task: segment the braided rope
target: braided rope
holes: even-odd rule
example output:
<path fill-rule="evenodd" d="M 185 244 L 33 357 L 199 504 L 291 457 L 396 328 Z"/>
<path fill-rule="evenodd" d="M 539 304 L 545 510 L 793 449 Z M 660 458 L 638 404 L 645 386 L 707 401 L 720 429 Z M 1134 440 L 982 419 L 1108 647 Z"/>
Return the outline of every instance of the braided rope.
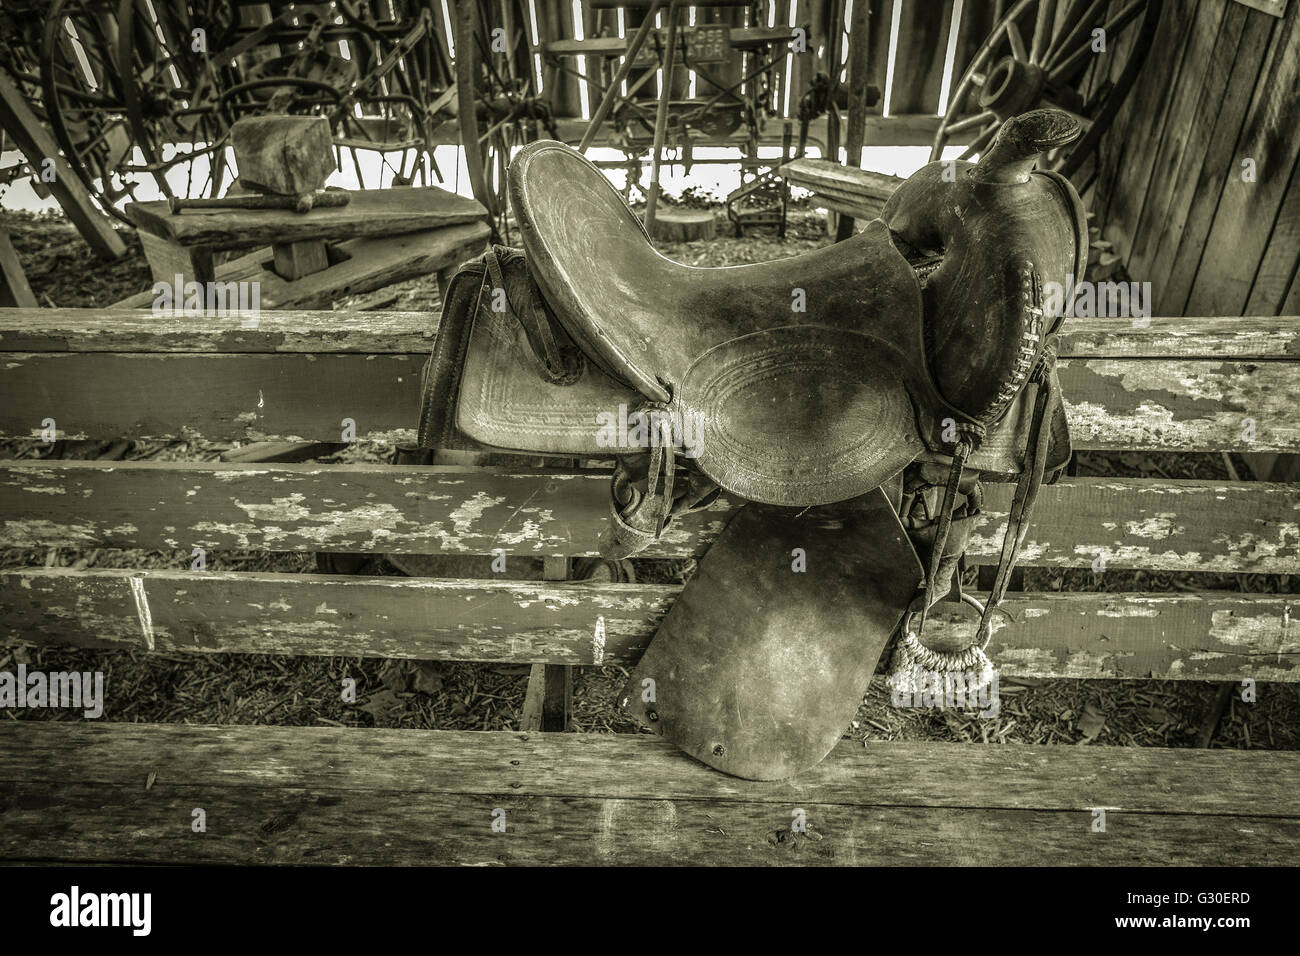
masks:
<path fill-rule="evenodd" d="M 991 639 L 992 630 L 991 623 L 981 628 L 984 640 L 977 640 L 958 651 L 940 651 L 924 645 L 911 625 L 915 612 L 909 611 L 904 620 L 902 634 L 890 662 L 889 685 L 899 691 L 916 690 L 918 670 L 940 673 L 972 672 L 978 675 L 974 683 L 977 689 L 990 685 L 994 678 L 994 668 L 985 651 Z M 982 618 L 984 609 L 976 599 L 963 593 L 962 600 L 980 610 Z"/>

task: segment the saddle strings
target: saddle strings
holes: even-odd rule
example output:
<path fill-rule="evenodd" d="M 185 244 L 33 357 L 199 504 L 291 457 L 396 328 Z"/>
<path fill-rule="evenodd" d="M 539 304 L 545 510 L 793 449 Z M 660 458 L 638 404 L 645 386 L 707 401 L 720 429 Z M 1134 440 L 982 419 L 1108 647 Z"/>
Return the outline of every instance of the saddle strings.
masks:
<path fill-rule="evenodd" d="M 983 650 L 991 639 L 991 617 L 1004 600 L 1028 527 L 1028 518 L 1043 480 L 1051 439 L 1051 429 L 1046 427 L 1047 416 L 1056 399 L 1053 372 L 1057 356 L 1058 338 L 1050 335 L 1030 377 L 1029 386 L 1035 389 L 1029 432 L 1026 466 L 1018 480 L 1004 535 L 995 579 L 989 597 L 982 607 L 975 641 L 966 651 Z M 925 583 L 923 601 L 914 635 L 917 646 L 923 631 L 952 521 L 953 507 L 966 462 L 985 434 L 981 425 L 964 427 L 970 438 L 960 438 L 954 450 L 953 460 L 945 490 Z M 960 577 L 958 576 L 957 592 L 961 595 Z"/>
<path fill-rule="evenodd" d="M 1022 545 L 1028 529 L 1028 518 L 1043 480 L 1051 438 L 1051 429 L 1045 426 L 1048 412 L 1053 407 L 1056 396 L 1052 373 L 1057 355 L 1058 340 L 1055 335 L 1049 337 L 1029 383 L 1036 390 L 1030 427 L 1031 447 L 1026 451 L 1031 458 L 1018 481 L 1009 515 L 994 583 L 980 619 L 976 637 L 982 636 L 985 647 L 991 636 L 991 617 L 1003 601 Z"/>
<path fill-rule="evenodd" d="M 953 459 L 939 512 L 939 521 L 933 543 L 925 583 L 917 630 L 918 635 L 923 632 L 943 556 L 950 531 L 955 500 L 963 475 L 965 463 L 984 437 L 984 427 L 976 423 L 962 423 L 957 426 L 961 435 L 954 449 Z"/>
<path fill-rule="evenodd" d="M 562 345 L 546 312 L 544 302 L 531 276 L 527 278 L 530 296 L 529 307 L 521 311 L 515 308 L 506 291 L 505 278 L 498 256 L 501 252 L 512 253 L 508 247 L 493 245 L 483 256 L 486 268 L 484 285 L 480 287 L 478 307 L 483 308 L 483 293 L 489 280 L 494 290 L 500 290 L 508 314 L 520 324 L 530 345 L 534 357 L 539 363 L 543 377 L 552 384 L 573 384 L 584 370 L 580 352 Z"/>

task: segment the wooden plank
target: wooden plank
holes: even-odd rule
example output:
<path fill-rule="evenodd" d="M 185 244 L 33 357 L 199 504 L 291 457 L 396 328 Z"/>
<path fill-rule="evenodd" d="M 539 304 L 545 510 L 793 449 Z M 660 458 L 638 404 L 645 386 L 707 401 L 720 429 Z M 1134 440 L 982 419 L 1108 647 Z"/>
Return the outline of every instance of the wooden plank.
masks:
<path fill-rule="evenodd" d="M 389 311 L 344 312 L 340 311 L 276 310 L 255 316 L 210 314 L 197 323 L 193 316 L 116 308 L 0 309 L 0 352 L 285 353 L 319 353 L 428 354 L 440 320 L 436 313 Z M 1300 359 L 1300 317 L 1293 315 L 1244 317 L 1203 317 L 1155 316 L 1139 324 L 1112 318 L 1068 318 L 1061 335 L 1060 356 L 1074 359 L 1138 358 L 1161 359 Z M 822 160 L 809 160 L 800 168 L 816 167 L 836 176 L 856 177 L 860 173 Z M 874 180 L 887 187 L 892 176 Z"/>
<path fill-rule="evenodd" d="M 1139 136 L 1129 135 L 1113 185 L 1103 224 L 1103 236 L 1115 243 L 1115 250 L 1127 263 L 1144 201 L 1150 189 L 1153 166 L 1168 123 L 1171 101 L 1181 82 L 1186 82 L 1183 69 L 1194 70 L 1199 78 L 1199 63 L 1193 62 L 1189 68 L 1186 53 L 1192 37 L 1192 19 L 1197 4 L 1179 2 L 1165 5 L 1152 45 L 1153 50 L 1165 52 L 1149 57 L 1121 110 L 1131 110 L 1130 115 L 1144 117 L 1145 131 Z M 1137 33 L 1139 21 L 1135 21 L 1125 30 Z"/>
<path fill-rule="evenodd" d="M 255 317 L 241 314 L 204 314 L 199 322 L 195 317 L 115 307 L 104 309 L 0 309 L 0 352 L 283 353 L 324 353 L 416 354 L 430 352 L 438 323 L 438 314 L 392 311 L 345 312 L 290 310 L 266 311 Z"/>
<path fill-rule="evenodd" d="M 221 249 L 258 246 L 312 239 L 342 240 L 370 236 L 391 236 L 486 220 L 486 209 L 477 201 L 434 186 L 422 187 L 400 187 L 351 191 L 348 205 L 315 208 L 304 214 L 288 210 L 189 210 L 173 215 L 165 201 L 131 203 L 125 209 L 127 215 L 141 230 L 180 246 L 206 245 Z"/>
<path fill-rule="evenodd" d="M 930 146 L 942 118 L 932 114 L 913 114 L 884 117 L 875 112 L 865 118 L 864 138 L 871 146 L 891 146 L 895 145 Z M 559 119 L 557 125 L 561 140 L 572 145 L 579 144 L 586 129 L 585 120 Z M 769 122 L 759 140 L 762 145 L 780 147 L 782 138 L 782 123 Z M 822 117 L 810 123 L 809 142 L 814 145 L 826 142 L 827 120 Z M 747 132 L 743 127 L 724 138 L 702 138 L 705 142 L 727 144 L 737 148 L 747 140 Z M 607 126 L 593 141 L 593 146 L 619 147 L 612 128 Z M 797 108 L 800 95 L 807 89 L 795 86 L 799 92 L 791 96 L 791 110 L 796 113 L 795 132 L 797 138 Z M 968 143 L 972 135 L 969 131 L 962 131 L 952 137 L 951 144 Z M 800 55 L 793 55 L 793 68 L 796 84 L 800 82 L 798 77 L 803 61 Z M 619 161 L 610 165 L 624 169 L 625 163 Z M 653 89 L 652 83 L 641 89 Z"/>
<path fill-rule="evenodd" d="M 871 15 L 870 44 L 868 58 L 870 80 L 880 91 L 882 98 L 872 114 L 881 114 L 880 123 L 895 118 L 894 111 L 890 110 L 891 116 L 887 118 L 883 117 L 887 104 L 887 95 L 893 93 L 889 81 L 889 49 L 896 4 L 901 4 L 904 0 L 871 0 Z M 870 123 L 878 117 L 873 115 L 866 118 L 867 129 L 863 132 L 867 142 L 873 145 L 884 145 L 883 141 L 873 134 Z M 930 145 L 938 129 L 938 116 L 936 122 L 925 142 L 916 145 Z M 798 101 L 792 98 L 792 115 L 798 116 L 794 106 Z M 895 71 L 900 69 L 896 56 Z M 901 6 L 898 13 L 901 19 L 902 13 Z"/>
<path fill-rule="evenodd" d="M 39 721 L 0 722 L 0 764 L 35 783 L 113 784 L 122 778 L 137 786 L 136 766 L 153 758 L 168 765 L 155 784 L 189 783 L 208 787 L 310 789 L 350 785 L 361 791 L 453 794 L 491 789 L 506 779 L 521 798 L 578 794 L 634 800 L 719 799 L 736 796 L 779 807 L 806 798 L 812 802 L 956 809 L 971 806 L 1005 809 L 1086 810 L 1096 806 L 1191 817 L 1207 813 L 1285 819 L 1300 815 L 1300 790 L 1291 784 L 1300 764 L 1300 753 L 1104 746 L 1000 745 L 882 741 L 865 748 L 851 740 L 839 743 L 824 761 L 793 780 L 760 782 L 742 780 L 715 771 L 687 757 L 655 735 L 590 733 L 562 735 L 462 731 Z M 609 773 L 610 766 L 644 767 L 645 773 Z M 960 767 L 965 786 L 953 788 L 954 765 Z"/>
<path fill-rule="evenodd" d="M 676 585 L 630 585 L 220 572 L 30 569 L 0 571 L 0 634 L 11 640 L 101 648 L 127 648 L 166 653 L 260 653 L 534 663 L 540 678 L 530 681 L 521 730 L 540 729 L 547 672 L 554 672 L 557 688 L 569 681 L 562 672 L 572 665 L 634 665 L 682 588 Z M 1001 675 L 1068 678 L 1300 681 L 1300 639 L 1287 624 L 1298 603 L 1293 595 L 1211 593 L 1070 593 L 1013 593 L 1004 606 L 1012 618 L 998 617 L 988 654 Z M 926 640 L 934 646 L 965 645 L 974 623 L 969 612 L 940 603 L 931 613 Z M 149 608 L 149 627 L 141 625 L 140 594 Z M 597 619 L 602 621 L 603 641 L 595 640 Z"/>
<path fill-rule="evenodd" d="M 600 56 L 605 57 L 622 56 L 628 47 L 631 37 L 641 20 L 629 22 L 626 28 L 626 36 L 589 36 L 583 40 L 566 39 L 544 42 L 541 46 L 543 53 L 558 56 L 573 56 L 584 55 L 590 57 Z M 770 43 L 787 44 L 793 35 L 789 27 L 776 26 L 772 27 L 731 27 L 730 40 L 733 47 L 743 49 L 760 47 Z M 697 11 L 697 22 L 704 22 L 708 11 Z M 664 42 L 664 30 L 659 30 L 660 42 Z M 654 44 L 654 34 L 647 40 L 647 44 Z"/>
<path fill-rule="evenodd" d="M 1280 211 L 1255 279 L 1247 305 L 1247 310 L 1258 310 L 1268 312 L 1280 312 L 1291 302 L 1300 301 L 1300 272 L 1297 268 L 1300 245 L 1300 161 L 1294 170 Z"/>
<path fill-rule="evenodd" d="M 1178 184 L 1176 172 L 1185 155 L 1185 150 L 1198 126 L 1206 126 L 1206 118 L 1196 110 L 1201 105 L 1206 84 L 1213 82 L 1211 73 L 1188 67 L 1182 71 L 1172 88 L 1163 133 L 1156 149 L 1147 188 L 1139 199 L 1140 210 L 1131 222 L 1132 248 L 1126 264 L 1129 275 L 1152 281 L 1150 268 L 1155 245 L 1164 234 L 1169 220 L 1169 207 Z M 1223 23 L 1229 5 L 1200 2 L 1192 16 L 1184 59 L 1198 66 L 1213 62 L 1213 54 L 1222 36 Z"/>
<path fill-rule="evenodd" d="M 30 165 L 37 170 L 43 169 L 43 160 L 52 159 L 56 177 L 47 185 L 64 211 L 98 257 L 115 260 L 126 253 L 125 241 L 114 230 L 111 220 L 95 206 L 88 190 L 62 155 L 52 134 L 34 114 L 14 82 L 4 71 L 0 69 L 0 124 L 11 137 Z"/>
<path fill-rule="evenodd" d="M 1208 239 L 1227 177 L 1241 174 L 1235 151 L 1243 131 L 1246 114 L 1260 76 L 1265 58 L 1279 27 L 1279 20 L 1248 12 L 1241 40 L 1236 51 L 1226 92 L 1215 116 L 1215 123 L 1199 166 L 1189 171 L 1195 182 L 1192 202 L 1185 215 L 1173 259 L 1157 301 L 1159 310 L 1168 314 L 1182 314 L 1189 311 L 1190 296 L 1203 255 L 1209 250 Z"/>
<path fill-rule="evenodd" d="M 531 669 L 519 725 L 522 731 L 562 732 L 568 729 L 571 714 L 572 696 L 572 668 L 564 664 L 534 663 Z M 564 581 L 568 579 L 570 559 L 563 557 L 546 557 L 544 561 L 544 576 L 547 581 Z"/>
<path fill-rule="evenodd" d="M 573 74 L 555 69 L 546 76 L 544 89 L 550 96 L 552 108 L 557 116 L 568 117 L 580 117 L 579 81 Z M 549 38 L 545 46 L 549 50 L 554 43 L 574 39 L 572 5 L 546 3 L 538 5 L 539 29 L 544 37 Z M 641 21 L 641 13 L 629 11 L 627 25 L 629 36 Z M 579 65 L 576 61 L 565 64 L 576 69 Z M 588 107 L 594 110 L 594 104 Z"/>
<path fill-rule="evenodd" d="M 1219 314 L 1240 314 L 1246 309 L 1254 276 L 1270 241 L 1270 233 L 1300 151 L 1300 138 L 1292 133 L 1296 115 L 1300 114 L 1300 5 L 1293 5 L 1280 25 L 1261 73 L 1268 80 L 1258 86 L 1246 116 L 1245 124 L 1226 175 L 1218 207 L 1207 241 L 1207 255 L 1203 257 L 1189 299 L 1190 306 Z M 1243 182 L 1241 164 L 1246 159 L 1254 160 L 1256 181 Z"/>
<path fill-rule="evenodd" d="M 871 77 L 871 66 L 869 59 L 872 26 L 871 17 L 871 4 L 865 0 L 855 0 L 851 6 L 848 33 L 848 52 L 846 65 L 848 96 L 847 120 L 844 139 L 846 162 L 849 167 L 856 169 L 862 165 L 862 150 L 865 139 L 866 116 L 869 110 L 867 103 L 867 90 Z M 845 229 L 851 230 L 852 222 L 848 220 Z"/>
<path fill-rule="evenodd" d="M 37 302 L 28 282 L 19 256 L 7 232 L 0 227 L 0 307 L 37 308 Z"/>
<path fill-rule="evenodd" d="M 1283 864 L 1292 862 L 1300 830 L 1296 798 L 1300 754 L 1103 747 L 1031 747 L 842 742 L 822 764 L 791 781 L 754 784 L 711 771 L 654 736 L 242 727 L 10 721 L 0 725 L 0 804 L 6 813 L 0 853 L 6 860 L 62 860 L 148 863 L 501 864 L 930 864 Z M 199 839 L 188 826 L 193 807 L 205 808 L 209 831 Z M 808 835 L 790 831 L 795 808 L 807 815 Z M 1105 833 L 1092 831 L 1096 807 L 1107 807 Z M 411 830 L 412 818 L 436 821 L 436 826 Z"/>
<path fill-rule="evenodd" d="M 1159 186 L 1165 195 L 1163 220 L 1152 220 L 1160 224 L 1138 235 L 1139 248 L 1147 263 L 1144 272 L 1153 285 L 1157 304 L 1167 300 L 1167 283 L 1192 206 L 1197 199 L 1196 186 L 1218 124 L 1231 121 L 1220 114 L 1237 61 L 1248 17 L 1246 7 L 1229 4 L 1205 68 L 1205 77 L 1193 115 L 1183 128 L 1184 148 L 1175 168 Z M 1203 4 L 1202 15 L 1212 7 Z"/>
<path fill-rule="evenodd" d="M 283 279 L 271 269 L 272 257 L 270 250 L 257 250 L 224 264 L 215 273 L 220 282 L 257 283 L 261 309 L 328 309 L 334 300 L 367 292 L 408 279 L 436 273 L 443 268 L 457 265 L 481 251 L 485 246 L 491 228 L 483 221 L 400 235 L 363 237 L 338 243 L 335 248 L 342 260 L 326 269 L 294 281 Z M 114 303 L 115 308 L 146 308 L 154 301 L 154 293 L 147 291 Z"/>
<path fill-rule="evenodd" d="M 1213 357 L 1270 360 L 1300 358 L 1300 319 L 1264 315 L 1251 317 L 1202 317 L 1172 318 L 1154 317 L 1140 325 L 1116 318 L 1067 318 L 1061 335 L 1060 355 L 1066 359 L 1118 358 L 1209 359 Z M 0 331 L 0 345 L 5 341 Z"/>
<path fill-rule="evenodd" d="M 329 267 L 327 248 L 324 240 L 304 240 L 285 243 L 272 243 L 272 250 L 275 272 L 282 278 L 292 281 L 323 270 Z"/>
<path fill-rule="evenodd" d="M 1235 0 L 1235 2 L 1269 14 L 1275 17 L 1283 17 L 1287 8 L 1288 0 Z"/>
<path fill-rule="evenodd" d="M 188 549 L 489 554 L 498 547 L 511 554 L 595 556 L 608 518 L 608 473 L 597 470 L 494 470 L 448 466 L 411 466 L 282 464 L 253 467 L 224 463 L 29 461 L 0 462 L 0 543 L 8 547 L 60 546 Z M 1297 488 L 1290 484 L 1075 478 L 1042 489 L 1021 553 L 1025 566 L 1087 567 L 1104 555 L 1107 567 L 1222 572 L 1296 573 L 1300 544 L 1296 539 Z M 700 556 L 739 505 L 726 497 L 707 510 L 675 520 L 646 557 Z M 1013 487 L 1002 483 L 986 487 L 985 521 L 972 535 L 967 555 L 974 565 L 996 561 Z"/>
<path fill-rule="evenodd" d="M 1127 256 L 1136 209 L 1130 208 L 1135 201 L 1140 202 L 1148 183 L 1151 163 L 1164 121 L 1163 105 L 1182 66 L 1182 52 L 1193 5 L 1180 2 L 1165 5 L 1152 42 L 1152 50 L 1165 52 L 1149 58 L 1117 113 L 1112 133 L 1104 141 L 1109 140 L 1106 156 L 1095 187 L 1093 209 L 1106 237 L 1115 242 L 1122 256 Z M 1136 43 L 1139 28 L 1136 20 L 1117 38 L 1108 38 L 1106 51 L 1095 58 L 1093 79 L 1096 87 L 1117 80 Z M 1107 23 L 1125 4 L 1125 0 L 1112 0 L 1106 15 Z"/>
<path fill-rule="evenodd" d="M 952 16 L 953 0 L 928 1 L 923 3 L 903 3 L 901 14 L 892 92 L 889 108 L 890 114 L 923 113 L 934 114 L 938 108 L 947 42 Z"/>
<path fill-rule="evenodd" d="M 899 177 L 845 165 L 826 159 L 801 158 L 782 164 L 779 168 L 781 175 L 791 184 L 812 190 L 816 195 L 834 198 L 867 207 L 882 206 L 905 180 Z"/>
<path fill-rule="evenodd" d="M 1058 366 L 1074 448 L 1147 449 L 1214 451 L 1289 451 L 1300 447 L 1300 424 L 1278 419 L 1300 399 L 1300 383 L 1289 363 L 1240 364 L 1187 361 L 1096 360 L 1066 359 Z"/>
<path fill-rule="evenodd" d="M 954 91 L 982 45 L 998 23 L 993 4 L 976 0 L 965 0 L 962 5 L 949 94 Z M 964 113 L 968 115 L 978 112 L 977 98 L 978 92 L 978 88 L 967 97 Z"/>
<path fill-rule="evenodd" d="M 150 267 L 152 280 L 170 285 L 174 283 L 175 276 L 180 275 L 183 282 L 209 282 L 214 280 L 216 275 L 212 248 L 207 246 L 182 247 L 168 240 L 159 238 L 139 229 L 138 236 Z"/>
<path fill-rule="evenodd" d="M 355 420 L 358 437 L 410 441 L 418 404 L 419 376 L 427 354 L 270 354 L 6 352 L 0 390 L 0 434 L 25 437 L 40 433 L 44 419 L 53 418 L 65 438 L 156 437 L 200 437 L 212 440 L 339 440 L 342 418 Z M 1290 412 L 1300 401 L 1300 380 L 1290 362 L 1120 359 L 1062 359 L 1060 377 L 1076 448 L 1155 449 L 1194 451 L 1240 451 L 1253 427 L 1252 452 L 1300 450 L 1300 424 Z"/>
<path fill-rule="evenodd" d="M 357 439 L 392 437 L 400 429 L 400 440 L 409 440 L 419 399 L 419 378 L 424 355 L 281 354 L 277 355 L 94 353 L 10 353 L 5 357 L 0 393 L 0 433 L 15 435 L 39 434 L 41 421 L 53 417 L 62 438 L 201 436 L 211 439 L 342 441 L 343 419 L 355 421 Z"/>

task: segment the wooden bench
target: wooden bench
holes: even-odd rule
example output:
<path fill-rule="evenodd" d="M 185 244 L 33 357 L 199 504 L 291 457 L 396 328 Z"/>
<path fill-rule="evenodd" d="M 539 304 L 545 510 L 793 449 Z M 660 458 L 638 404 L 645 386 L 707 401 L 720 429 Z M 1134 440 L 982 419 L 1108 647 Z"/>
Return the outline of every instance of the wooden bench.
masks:
<path fill-rule="evenodd" d="M 318 208 L 302 215 L 291 210 L 254 210 L 230 209 L 171 212 L 166 201 L 128 203 L 125 212 L 136 226 L 155 281 L 171 286 L 177 274 L 185 281 L 258 284 L 261 309 L 329 308 L 332 301 L 424 275 L 436 274 L 444 287 L 456 265 L 486 248 L 490 230 L 483 205 L 435 186 L 352 191 L 347 206 Z M 120 308 L 146 308 L 157 298 L 152 290 L 116 302 Z M 250 252 L 214 267 L 214 251 L 251 248 Z"/>
<path fill-rule="evenodd" d="M 171 862 L 638 863 L 1291 863 L 1300 845 L 1300 753 L 1171 749 L 843 742 L 820 768 L 792 781 L 755 785 L 700 766 L 653 736 L 101 723 L 0 720 L 0 853 L 8 860 Z M 679 589 L 672 585 L 37 567 L 0 571 L 0 638 L 163 652 L 347 655 L 544 664 L 553 678 L 566 666 L 634 662 Z M 601 471 L 414 466 L 28 460 L 0 462 L 0 546 L 424 553 L 594 556 L 608 500 Z M 233 315 L 185 323 L 134 312 L 0 309 L 0 436 L 30 437 L 53 417 L 62 437 L 200 437 L 216 440 L 339 440 L 342 419 L 353 419 L 358 439 L 412 440 L 421 367 L 432 340 L 428 315 L 265 312 L 254 329 Z M 1300 360 L 1295 319 L 1154 319 L 1143 329 L 1118 320 L 1072 320 L 1063 344 L 1061 378 L 1078 449 L 1300 452 Z M 988 651 L 1006 676 L 1285 681 L 1300 679 L 1300 638 L 1290 626 L 1294 596 L 1207 591 L 1164 593 L 1017 593 Z M 1143 478 L 1068 478 L 1044 490 L 1023 550 L 1026 566 L 1087 567 L 1104 555 L 1107 569 L 1298 573 L 1300 484 Z M 700 555 L 735 505 L 725 500 L 671 528 L 649 557 Z M 971 556 L 976 564 L 994 563 L 1011 489 L 992 488 Z M 207 837 L 189 832 L 193 807 L 207 810 Z M 796 809 L 807 813 L 808 832 L 791 832 Z"/>

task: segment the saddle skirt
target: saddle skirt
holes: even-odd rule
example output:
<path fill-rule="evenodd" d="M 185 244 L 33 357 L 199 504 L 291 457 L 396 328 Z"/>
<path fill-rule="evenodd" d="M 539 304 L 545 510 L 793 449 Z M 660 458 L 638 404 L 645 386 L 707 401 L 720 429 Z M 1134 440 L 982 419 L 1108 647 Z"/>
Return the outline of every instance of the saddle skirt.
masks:
<path fill-rule="evenodd" d="M 627 682 L 621 708 L 708 765 L 755 780 L 787 776 L 820 761 L 839 738 L 887 645 L 908 615 L 960 591 L 959 563 L 969 531 L 980 521 L 981 480 L 1018 482 L 996 581 L 976 633 L 991 634 L 989 612 L 1002 600 L 1038 486 L 1066 464 L 1071 450 L 1053 360 L 1057 318 L 1043 312 L 1043 285 L 1084 271 L 1088 235 L 1081 204 L 1067 180 L 1032 170 L 1037 154 L 1078 134 L 1072 119 L 1055 111 L 1037 111 L 1010 121 L 981 163 L 932 163 L 902 185 L 877 219 L 852 239 L 801 256 L 749 266 L 702 269 L 676 263 L 655 252 L 640 222 L 596 167 L 560 143 L 534 143 L 519 152 L 509 171 L 510 194 L 524 249 L 495 248 L 462 267 L 450 284 L 423 391 L 421 445 L 612 459 L 610 556 L 623 557 L 650 543 L 675 516 L 706 504 L 718 487 L 748 501 L 706 553 Z"/>

